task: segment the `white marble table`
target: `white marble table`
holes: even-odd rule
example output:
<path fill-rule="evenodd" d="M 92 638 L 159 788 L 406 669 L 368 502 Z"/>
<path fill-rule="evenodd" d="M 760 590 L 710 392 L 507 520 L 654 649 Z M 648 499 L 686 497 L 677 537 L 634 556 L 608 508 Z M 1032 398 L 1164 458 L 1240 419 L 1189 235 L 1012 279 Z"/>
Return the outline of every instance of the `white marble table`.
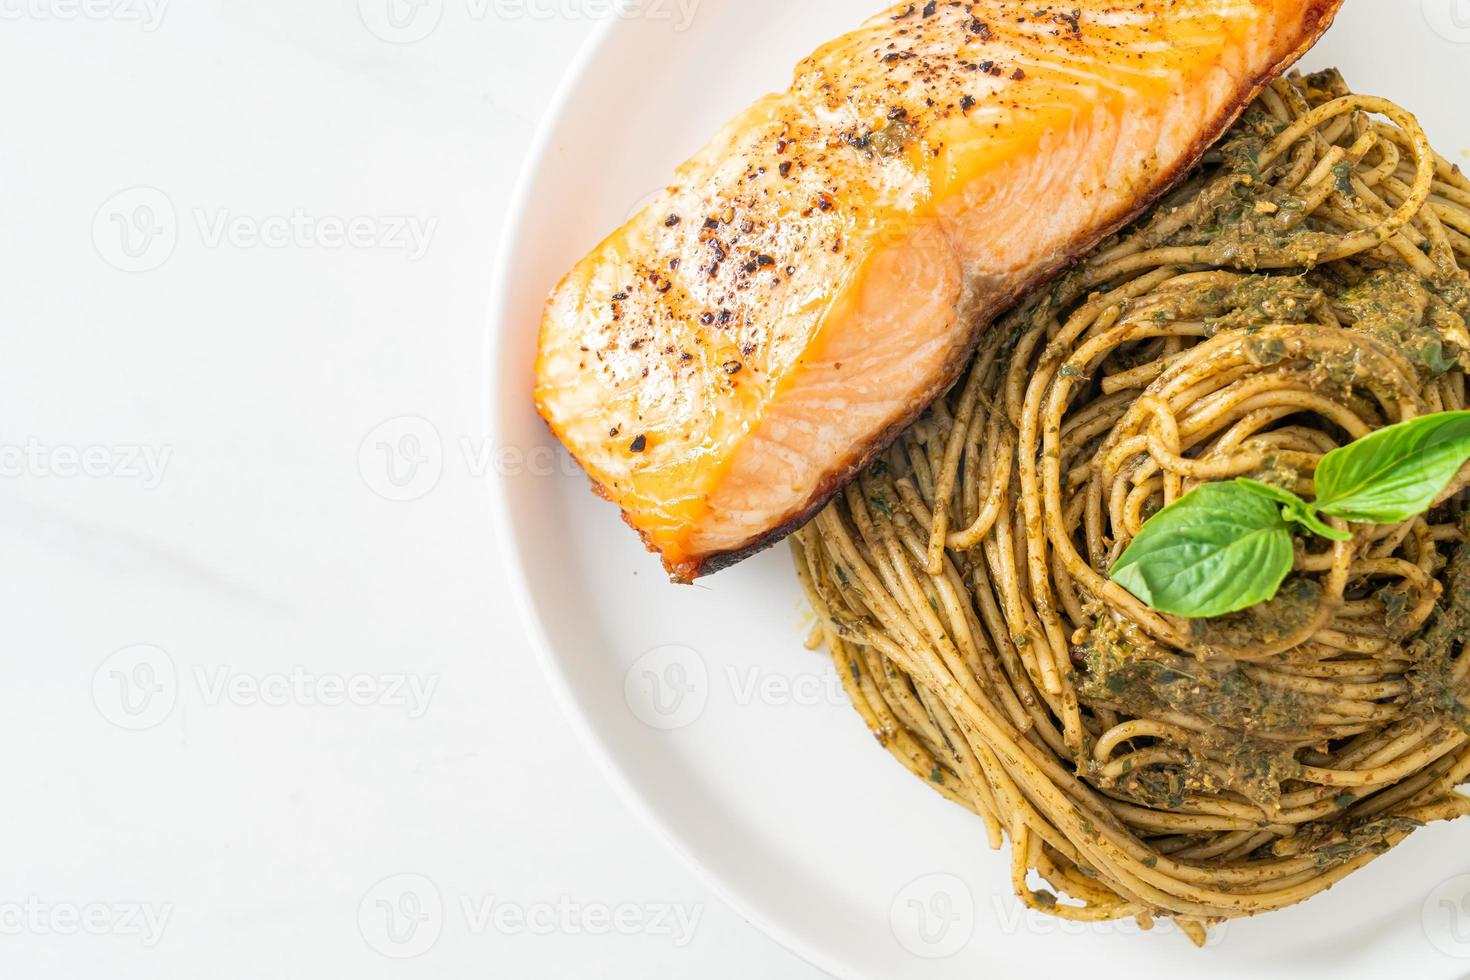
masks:
<path fill-rule="evenodd" d="M 484 497 L 496 449 L 482 435 L 484 312 L 504 208 L 531 132 L 574 51 L 611 4 L 594 0 L 416 0 L 360 0 L 0 0 L 0 266 L 0 589 L 6 676 L 0 696 L 6 791 L 0 813 L 0 975 L 8 978 L 815 977 L 728 909 L 619 804 L 558 716 L 505 595 Z"/>

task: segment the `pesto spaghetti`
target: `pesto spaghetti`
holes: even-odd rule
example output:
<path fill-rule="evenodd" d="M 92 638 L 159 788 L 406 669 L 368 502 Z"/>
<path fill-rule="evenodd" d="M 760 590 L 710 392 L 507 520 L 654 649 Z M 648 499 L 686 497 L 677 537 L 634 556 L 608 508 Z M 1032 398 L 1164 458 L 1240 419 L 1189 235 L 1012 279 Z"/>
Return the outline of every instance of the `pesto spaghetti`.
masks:
<path fill-rule="evenodd" d="M 1413 116 L 1387 101 L 1350 93 L 1335 72 L 1275 82 L 1177 192 L 1139 223 L 991 329 L 965 379 L 796 538 L 797 565 L 851 699 L 880 741 L 917 775 L 982 818 L 994 847 L 1011 840 L 1013 886 L 1027 905 L 1072 920 L 1173 917 L 1198 942 L 1212 923 L 1288 907 L 1318 894 L 1395 846 L 1420 825 L 1470 814 L 1470 802 L 1455 791 L 1470 778 L 1470 518 L 1463 471 L 1423 515 L 1385 527 L 1331 522 L 1342 541 L 1297 534 L 1291 572 L 1272 600 L 1216 619 L 1184 619 L 1154 611 L 1108 575 L 1150 517 L 1202 485 L 1243 478 L 1309 495 L 1318 462 L 1331 451 L 1398 422 L 1466 408 L 1466 367 L 1470 365 L 1470 182 L 1433 150 Z"/>

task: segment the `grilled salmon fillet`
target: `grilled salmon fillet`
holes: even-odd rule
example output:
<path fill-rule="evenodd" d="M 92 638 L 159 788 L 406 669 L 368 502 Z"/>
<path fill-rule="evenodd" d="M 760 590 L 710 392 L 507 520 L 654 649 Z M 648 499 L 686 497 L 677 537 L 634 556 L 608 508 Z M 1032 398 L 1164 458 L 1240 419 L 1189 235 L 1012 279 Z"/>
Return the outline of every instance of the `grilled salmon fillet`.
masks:
<path fill-rule="evenodd" d="M 1328 26 L 1342 0 L 1071 0 L 1060 7 L 995 0 L 918 2 L 893 7 L 800 63 L 789 91 L 762 98 L 681 167 L 662 195 L 583 259 L 551 294 L 541 329 L 536 394 L 539 410 L 562 442 L 678 581 L 687 582 L 739 560 L 799 527 L 956 380 L 987 325 L 1010 304 L 1140 213 L 1190 169 L 1263 87 L 1304 53 Z"/>

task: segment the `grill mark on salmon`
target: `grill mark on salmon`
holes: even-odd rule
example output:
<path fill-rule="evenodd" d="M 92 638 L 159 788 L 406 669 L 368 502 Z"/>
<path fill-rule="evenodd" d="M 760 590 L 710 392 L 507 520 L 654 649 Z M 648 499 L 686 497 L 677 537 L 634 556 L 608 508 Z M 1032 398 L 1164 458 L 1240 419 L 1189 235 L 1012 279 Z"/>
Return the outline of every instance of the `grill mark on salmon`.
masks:
<path fill-rule="evenodd" d="M 553 292 L 544 314 L 537 367 L 537 408 L 604 496 L 616 504 L 677 581 L 690 582 L 770 545 L 804 523 L 952 384 L 995 316 L 1149 207 L 1187 172 L 1267 83 L 1296 61 L 1328 27 L 1342 0 L 1145 0 L 1122 5 L 1084 0 L 1053 7 L 982 0 L 898 5 L 800 63 L 790 90 L 765 97 L 722 129 L 654 202 L 585 257 Z"/>

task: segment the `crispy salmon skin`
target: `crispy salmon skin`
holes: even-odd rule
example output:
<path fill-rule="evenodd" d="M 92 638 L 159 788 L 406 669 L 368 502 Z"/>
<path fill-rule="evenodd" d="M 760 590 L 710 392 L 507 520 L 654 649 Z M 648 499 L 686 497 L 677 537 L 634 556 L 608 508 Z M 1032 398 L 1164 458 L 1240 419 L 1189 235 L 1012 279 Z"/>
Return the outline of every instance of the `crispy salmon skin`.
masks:
<path fill-rule="evenodd" d="M 900 4 L 819 50 L 799 65 L 790 90 L 758 100 L 680 169 L 663 195 L 585 257 L 555 289 L 544 312 L 537 369 L 537 406 L 550 427 L 678 581 L 690 582 L 774 542 L 806 521 L 956 379 L 988 324 L 1027 290 L 1046 280 L 1152 203 L 1189 169 L 1267 83 L 1296 61 L 1327 29 L 1342 0 L 1076 0 L 1054 7 L 995 0 L 932 2 Z"/>

